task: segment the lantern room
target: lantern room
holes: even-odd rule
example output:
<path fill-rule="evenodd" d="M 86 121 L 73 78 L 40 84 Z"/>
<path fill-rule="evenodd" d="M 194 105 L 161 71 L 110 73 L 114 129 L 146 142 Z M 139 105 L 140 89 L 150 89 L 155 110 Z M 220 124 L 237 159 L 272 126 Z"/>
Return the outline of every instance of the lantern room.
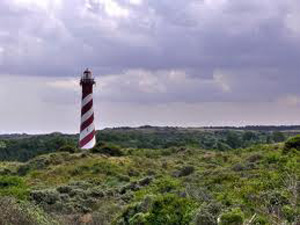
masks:
<path fill-rule="evenodd" d="M 92 73 L 89 69 L 86 69 L 83 73 L 81 77 L 80 83 L 81 85 L 84 84 L 95 84 L 95 83 Z"/>

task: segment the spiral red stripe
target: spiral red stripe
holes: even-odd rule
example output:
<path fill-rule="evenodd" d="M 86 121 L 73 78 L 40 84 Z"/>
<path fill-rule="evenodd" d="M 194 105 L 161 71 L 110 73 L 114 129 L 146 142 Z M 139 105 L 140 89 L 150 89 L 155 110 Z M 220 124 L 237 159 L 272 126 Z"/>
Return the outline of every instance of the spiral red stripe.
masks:
<path fill-rule="evenodd" d="M 92 114 L 88 119 L 81 124 L 81 131 L 82 131 L 88 127 L 88 126 L 94 122 L 94 114 Z"/>
<path fill-rule="evenodd" d="M 93 100 L 91 100 L 91 101 L 87 103 L 87 104 L 82 107 L 81 111 L 81 115 L 83 115 L 90 110 L 93 106 Z"/>
<path fill-rule="evenodd" d="M 86 136 L 86 137 L 81 140 L 80 141 L 80 148 L 84 147 L 86 145 L 91 141 L 92 141 L 95 135 L 95 130 L 93 130 L 93 131 Z"/>

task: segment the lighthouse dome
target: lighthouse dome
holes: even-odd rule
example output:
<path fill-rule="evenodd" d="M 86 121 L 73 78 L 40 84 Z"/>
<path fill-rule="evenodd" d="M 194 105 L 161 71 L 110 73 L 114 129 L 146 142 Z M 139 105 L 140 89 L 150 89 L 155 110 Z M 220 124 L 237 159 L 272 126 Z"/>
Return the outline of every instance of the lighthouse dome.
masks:
<path fill-rule="evenodd" d="M 93 79 L 92 74 L 92 72 L 87 68 L 84 72 L 82 78 L 83 79 Z"/>
<path fill-rule="evenodd" d="M 87 84 L 91 85 L 95 84 L 95 83 L 92 73 L 89 69 L 86 69 L 83 73 L 81 77 L 80 84 L 80 85 Z"/>

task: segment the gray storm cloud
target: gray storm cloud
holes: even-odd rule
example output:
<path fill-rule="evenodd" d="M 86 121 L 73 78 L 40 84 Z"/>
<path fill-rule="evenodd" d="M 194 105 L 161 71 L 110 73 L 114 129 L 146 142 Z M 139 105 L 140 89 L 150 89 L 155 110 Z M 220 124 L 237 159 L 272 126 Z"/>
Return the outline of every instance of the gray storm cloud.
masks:
<path fill-rule="evenodd" d="M 234 108 L 244 107 L 243 104 L 255 104 L 262 109 L 263 103 L 272 104 L 284 111 L 299 106 L 300 80 L 298 72 L 300 52 L 300 38 L 299 17 L 300 2 L 296 0 L 255 0 L 251 1 L 229 0 L 99 0 L 1 0 L 0 8 L 0 77 L 3 81 L 0 85 L 3 93 L 7 94 L 16 81 L 19 86 L 19 90 L 34 89 L 36 96 L 32 91 L 11 96 L 12 102 L 23 102 L 20 98 L 34 98 L 29 107 L 55 117 L 57 112 L 48 111 L 50 105 L 55 105 L 59 110 L 67 106 L 66 113 L 78 104 L 79 88 L 76 80 L 85 67 L 91 67 L 97 77 L 96 102 L 100 105 L 104 103 L 126 112 L 124 104 L 147 105 L 148 109 L 157 105 L 182 105 L 188 111 L 197 108 L 189 105 L 206 104 L 236 104 Z M 107 118 L 105 125 L 116 124 L 128 124 L 128 119 L 122 122 Z M 289 120 L 278 115 L 277 119 L 265 122 L 278 123 Z M 255 118 L 259 121 L 263 121 L 264 116 L 258 113 Z M 74 121 L 70 121 L 68 130 L 75 129 Z M 142 112 L 138 120 L 146 122 L 145 117 Z M 2 115 L 9 115 L 8 109 L 2 109 Z M 184 126 L 185 116 L 178 115 Z M 295 117 L 291 116 L 291 123 L 295 122 Z M 255 119 L 244 120 L 252 123 Z M 222 120 L 214 124 L 223 124 Z M 50 126 L 46 130 L 56 129 Z M 16 105 L 11 103 L 10 108 Z"/>
<path fill-rule="evenodd" d="M 273 67 L 283 71 L 288 68 L 297 67 L 297 57 L 299 57 L 299 41 L 300 29 L 296 26 L 300 19 L 296 9 L 300 9 L 299 3 L 295 0 L 259 1 L 216 0 L 190 1 L 168 0 L 161 1 L 91 0 L 40 1 L 30 0 L 3 0 L 1 4 L 1 36 L 2 71 L 20 74 L 61 76 L 72 75 L 83 65 L 90 64 L 100 73 L 106 73 L 112 71 L 142 68 L 147 70 L 170 69 L 210 70 L 228 68 L 259 68 Z"/>

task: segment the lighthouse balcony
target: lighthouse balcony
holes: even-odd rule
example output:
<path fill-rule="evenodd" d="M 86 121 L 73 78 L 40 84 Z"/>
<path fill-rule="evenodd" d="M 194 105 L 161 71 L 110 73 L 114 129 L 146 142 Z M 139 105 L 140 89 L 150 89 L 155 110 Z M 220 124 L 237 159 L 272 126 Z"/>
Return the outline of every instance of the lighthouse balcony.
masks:
<path fill-rule="evenodd" d="M 95 84 L 95 82 L 94 78 L 81 78 L 80 83 L 80 85 L 85 84 Z"/>

